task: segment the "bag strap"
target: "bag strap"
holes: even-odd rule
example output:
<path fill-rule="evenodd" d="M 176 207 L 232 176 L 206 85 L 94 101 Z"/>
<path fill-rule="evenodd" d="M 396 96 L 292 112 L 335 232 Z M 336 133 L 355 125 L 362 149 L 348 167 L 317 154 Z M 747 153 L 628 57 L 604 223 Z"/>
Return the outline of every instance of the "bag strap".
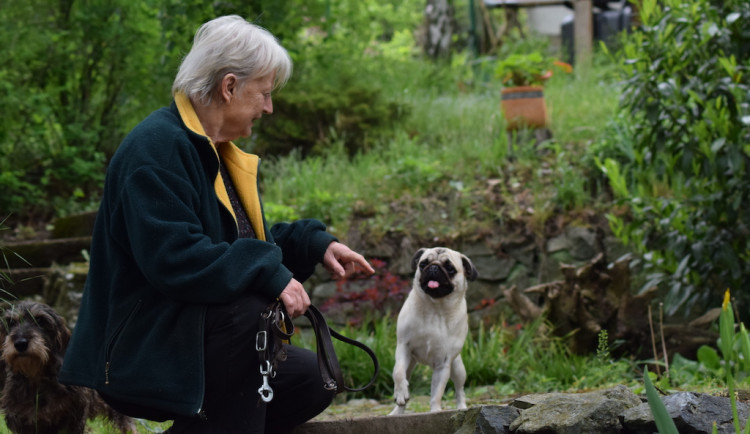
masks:
<path fill-rule="evenodd" d="M 281 302 L 277 301 L 268 306 L 265 311 L 261 313 L 261 318 L 259 324 L 259 330 L 256 335 L 256 342 L 255 346 L 259 356 L 260 372 L 263 382 L 258 390 L 261 400 L 269 403 L 273 398 L 273 391 L 267 379 L 276 377 L 278 363 L 286 360 L 287 356 L 286 350 L 283 346 L 284 341 L 288 342 L 295 331 L 293 322 Z"/>
<path fill-rule="evenodd" d="M 314 305 L 310 305 L 304 315 L 310 320 L 316 339 L 318 366 L 326 390 L 334 390 L 337 394 L 346 391 L 356 392 L 364 390 L 374 384 L 380 369 L 376 354 L 369 347 L 362 343 L 344 336 L 331 329 L 327 324 L 321 312 Z M 273 398 L 273 392 L 267 380 L 275 377 L 278 363 L 286 360 L 286 353 L 281 342 L 290 340 L 295 330 L 294 325 L 282 302 L 276 301 L 270 305 L 261 315 L 261 319 L 256 337 L 256 350 L 259 354 L 260 370 L 263 379 L 263 383 L 258 391 L 262 400 L 269 403 Z M 344 342 L 358 347 L 366 352 L 373 362 L 374 368 L 373 376 L 365 386 L 358 388 L 351 388 L 345 385 L 344 378 L 332 342 L 332 337 Z"/>
<path fill-rule="evenodd" d="M 353 339 L 348 338 L 331 329 L 327 324 L 322 314 L 314 305 L 310 305 L 304 315 L 309 319 L 316 336 L 316 341 L 318 361 L 319 368 L 326 390 L 335 390 L 337 394 L 346 391 L 355 392 L 364 390 L 372 385 L 376 380 L 380 369 L 378 360 L 375 354 L 369 347 L 362 343 Z M 359 388 L 352 388 L 345 385 L 343 375 L 332 342 L 332 336 L 341 341 L 355 346 L 365 351 L 372 360 L 374 367 L 374 371 L 372 376 L 368 383 L 364 386 Z"/>

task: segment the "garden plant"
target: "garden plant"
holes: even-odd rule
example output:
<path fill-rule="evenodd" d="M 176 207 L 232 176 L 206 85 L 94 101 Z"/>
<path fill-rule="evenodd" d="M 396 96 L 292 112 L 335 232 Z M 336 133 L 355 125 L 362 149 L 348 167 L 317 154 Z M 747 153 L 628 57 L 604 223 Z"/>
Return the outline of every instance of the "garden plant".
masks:
<path fill-rule="evenodd" d="M 275 113 L 256 126 L 256 134 L 239 144 L 246 150 L 262 154 L 263 196 L 267 217 L 275 222 L 305 217 L 323 219 L 337 236 L 366 236 L 373 242 L 410 237 L 436 244 L 491 237 L 501 231 L 532 233 L 543 239 L 558 221 L 578 224 L 593 215 L 607 215 L 612 233 L 633 251 L 641 268 L 634 291 L 657 287 L 668 317 L 684 317 L 710 305 L 727 287 L 735 288 L 736 311 L 726 300 L 719 323 L 720 341 L 699 350 L 695 361 L 676 354 L 666 375 L 657 377 L 643 369 L 663 361 L 611 357 L 613 343 L 602 330 L 597 354 L 572 354 L 564 337 L 555 337 L 544 319 L 524 325 L 509 312 L 472 330 L 462 355 L 468 374 L 468 402 L 499 402 L 515 394 L 604 388 L 623 383 L 639 393 L 655 383 L 663 390 L 724 391 L 750 387 L 747 331 L 741 321 L 748 308 L 750 221 L 744 206 L 750 195 L 750 3 L 744 0 L 643 0 L 639 8 L 642 27 L 622 40 L 622 50 L 596 50 L 591 68 L 578 68 L 571 74 L 555 74 L 544 83 L 552 138 L 531 143 L 509 140 L 498 106 L 501 83 L 494 71 L 515 52 L 549 54 L 549 44 L 534 38 L 510 42 L 495 56 L 477 58 L 467 36 L 456 36 L 452 57 L 435 61 L 420 53 L 418 35 L 425 1 L 270 0 L 207 2 L 199 0 L 112 0 L 108 2 L 29 0 L 0 7 L 0 61 L 0 102 L 10 109 L 0 121 L 0 260 L 13 253 L 3 247 L 21 225 L 43 226 L 53 217 L 96 209 L 107 163 L 125 133 L 142 117 L 171 100 L 169 89 L 174 72 L 198 24 L 217 15 L 237 12 L 271 29 L 289 50 L 297 68 L 289 85 L 274 95 Z M 339 395 L 337 404 L 356 396 L 391 402 L 396 310 L 387 301 L 401 298 L 410 285 L 388 272 L 390 264 L 374 262 L 379 271 L 364 291 L 337 299 L 357 308 L 339 331 L 375 349 L 383 369 L 375 385 L 363 393 Z M 334 343 L 349 383 L 364 384 L 372 373 L 369 359 L 354 348 Z M 467 35 L 471 1 L 453 1 L 459 35 Z M 417 368 L 411 381 L 414 394 L 429 394 L 428 371 Z M 0 267 L 0 287 L 4 292 L 11 282 L 5 267 Z M 314 345 L 304 329 L 293 339 L 304 346 Z M 169 425 L 139 426 L 143 433 Z M 105 424 L 96 423 L 93 432 L 109 432 Z"/>

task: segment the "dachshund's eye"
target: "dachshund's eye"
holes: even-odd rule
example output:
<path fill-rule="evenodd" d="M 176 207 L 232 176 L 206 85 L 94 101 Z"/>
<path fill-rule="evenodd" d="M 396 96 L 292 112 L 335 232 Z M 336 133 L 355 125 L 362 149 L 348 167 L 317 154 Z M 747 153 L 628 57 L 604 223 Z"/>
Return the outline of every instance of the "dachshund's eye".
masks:
<path fill-rule="evenodd" d="M 419 269 L 422 270 L 428 265 L 429 261 L 428 260 L 424 260 L 419 263 Z"/>
<path fill-rule="evenodd" d="M 13 319 L 5 319 L 7 320 L 3 320 L 3 324 L 2 324 L 6 331 L 8 331 L 8 332 L 17 325 L 17 321 Z"/>
<path fill-rule="evenodd" d="M 453 265 L 450 261 L 446 261 L 444 264 L 444 267 L 447 272 L 452 276 L 456 274 L 457 272 L 456 268 Z"/>
<path fill-rule="evenodd" d="M 35 324 L 40 328 L 43 329 L 53 328 L 50 326 L 52 325 L 48 318 L 47 318 L 43 316 L 37 316 L 39 317 L 34 317 L 30 320 Z"/>

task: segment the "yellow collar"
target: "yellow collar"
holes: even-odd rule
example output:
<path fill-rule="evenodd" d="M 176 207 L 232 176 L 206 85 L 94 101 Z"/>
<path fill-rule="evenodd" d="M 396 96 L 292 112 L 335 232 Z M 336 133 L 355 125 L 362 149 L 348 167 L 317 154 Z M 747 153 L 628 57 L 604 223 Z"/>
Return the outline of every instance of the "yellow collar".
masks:
<path fill-rule="evenodd" d="M 258 156 L 244 152 L 231 142 L 220 147 L 221 159 L 226 166 L 241 202 L 247 214 L 257 238 L 261 240 L 265 240 L 262 211 L 258 194 L 257 179 L 259 160 Z M 187 127 L 195 133 L 207 138 L 218 159 L 219 151 L 211 139 L 207 136 L 190 100 L 183 92 L 176 92 L 175 97 L 175 102 L 181 118 Z M 232 206 L 220 171 L 218 171 L 214 182 L 214 188 L 220 201 L 230 212 L 236 221 L 237 219 Z"/>

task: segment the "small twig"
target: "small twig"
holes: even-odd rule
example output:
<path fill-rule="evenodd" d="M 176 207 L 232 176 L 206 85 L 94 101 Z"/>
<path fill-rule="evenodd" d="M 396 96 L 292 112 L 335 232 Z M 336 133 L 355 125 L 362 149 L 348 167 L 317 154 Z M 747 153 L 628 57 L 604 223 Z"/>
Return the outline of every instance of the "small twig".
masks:
<path fill-rule="evenodd" d="M 648 306 L 648 318 L 650 330 L 652 344 L 652 348 L 654 361 L 658 360 L 657 359 L 655 337 L 652 318 L 652 311 L 650 303 Z M 661 376 L 660 372 L 660 368 L 658 364 L 659 363 L 655 363 L 656 371 L 658 376 Z"/>
<path fill-rule="evenodd" d="M 662 348 L 665 364 L 665 375 L 669 378 L 669 364 L 664 335 L 663 328 L 663 303 L 659 302 L 660 318 L 660 329 Z"/>

